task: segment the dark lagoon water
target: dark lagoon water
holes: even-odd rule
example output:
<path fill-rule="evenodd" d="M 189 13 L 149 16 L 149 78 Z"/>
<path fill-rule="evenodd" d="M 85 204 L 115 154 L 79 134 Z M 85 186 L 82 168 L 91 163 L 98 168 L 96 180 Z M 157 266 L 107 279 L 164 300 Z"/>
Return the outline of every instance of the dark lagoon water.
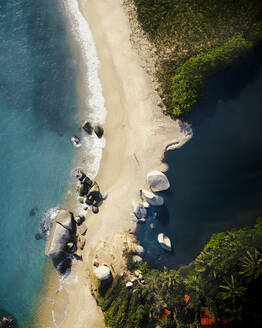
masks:
<path fill-rule="evenodd" d="M 76 114 L 77 110 L 75 65 L 71 55 L 71 51 L 62 11 L 56 0 L 0 0 L 0 148 L 0 309 L 8 311 L 18 319 L 19 327 L 29 327 L 27 321 L 32 319 L 35 303 L 41 287 L 46 260 L 44 254 L 45 242 L 36 240 L 35 235 L 38 231 L 42 215 L 48 209 L 59 203 L 67 186 L 75 151 L 70 143 L 70 136 L 76 133 Z"/>
<path fill-rule="evenodd" d="M 152 218 L 144 225 L 140 225 L 137 233 L 139 239 L 147 252 L 147 259 L 151 265 L 160 268 L 164 266 L 175 268 L 182 264 L 187 264 L 195 258 L 213 233 L 255 222 L 257 217 L 262 215 L 262 63 L 256 55 L 248 60 L 244 60 L 239 64 L 212 80 L 209 85 L 206 98 L 187 119 L 192 123 L 194 137 L 181 148 L 173 152 L 168 153 L 166 159 L 170 167 L 167 175 L 171 183 L 171 189 L 164 193 L 166 206 L 157 210 L 157 218 Z M 159 232 L 163 232 L 170 237 L 174 246 L 174 253 L 169 255 L 161 249 L 156 240 Z M 150 230 L 149 223 L 153 223 L 157 226 L 155 230 Z"/>

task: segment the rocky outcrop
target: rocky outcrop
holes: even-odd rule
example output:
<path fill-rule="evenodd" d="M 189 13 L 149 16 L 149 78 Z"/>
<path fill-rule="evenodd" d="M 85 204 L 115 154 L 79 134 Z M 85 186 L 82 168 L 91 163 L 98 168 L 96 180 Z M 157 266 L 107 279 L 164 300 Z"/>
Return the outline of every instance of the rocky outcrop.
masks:
<path fill-rule="evenodd" d="M 166 175 L 159 171 L 152 171 L 147 174 L 147 181 L 152 191 L 155 192 L 166 190 L 170 187 L 170 184 L 166 176 Z"/>
<path fill-rule="evenodd" d="M 159 233 L 157 239 L 158 237 L 158 241 L 161 247 L 165 250 L 170 252 L 172 251 L 172 247 L 170 238 L 165 235 L 164 233 Z"/>
<path fill-rule="evenodd" d="M 52 225 L 52 227 L 50 235 L 46 245 L 45 254 L 52 259 L 54 265 L 59 273 L 64 274 L 67 269 L 71 266 L 70 256 L 68 255 L 72 252 L 72 248 L 69 250 L 69 246 L 73 244 L 75 229 L 75 222 L 73 219 L 73 214 L 67 210 L 62 209 L 59 210 L 55 220 Z"/>
<path fill-rule="evenodd" d="M 84 196 L 88 194 L 93 185 L 93 183 L 91 179 L 86 176 L 81 182 L 80 180 L 80 186 L 79 184 L 78 190 L 79 196 L 83 197 Z"/>
<path fill-rule="evenodd" d="M 72 175 L 76 177 L 79 181 L 83 181 L 86 177 L 86 175 L 81 169 L 77 168 L 78 169 L 73 170 Z"/>
<path fill-rule="evenodd" d="M 66 250 L 66 247 L 67 243 L 71 241 L 70 231 L 59 224 L 55 222 L 54 221 L 52 228 L 51 233 L 47 242 L 45 253 L 48 256 L 52 258 L 58 257 L 62 253 Z"/>
<path fill-rule="evenodd" d="M 101 138 L 102 137 L 104 132 L 103 128 L 99 125 L 95 125 L 93 128 L 92 124 L 88 121 L 85 121 L 82 123 L 82 127 L 85 131 L 87 133 L 90 135 L 91 135 L 93 131 L 94 131 L 98 138 Z"/>
<path fill-rule="evenodd" d="M 143 205 L 138 203 L 139 204 L 135 204 L 134 207 L 134 213 L 137 219 L 141 219 L 146 217 L 147 213 L 146 207 L 145 209 Z"/>
<path fill-rule="evenodd" d="M 141 192 L 141 196 L 142 200 L 147 202 L 149 204 L 153 206 L 162 206 L 164 203 L 164 198 L 149 191 L 142 189 Z"/>
<path fill-rule="evenodd" d="M 85 120 L 82 124 L 82 128 L 86 131 L 85 132 L 91 135 L 93 130 L 93 128 L 90 122 L 86 121 Z"/>
<path fill-rule="evenodd" d="M 140 256 L 136 255 L 135 254 L 132 258 L 132 261 L 135 266 L 138 266 L 141 262 L 142 264 L 142 260 L 143 260 Z"/>
<path fill-rule="evenodd" d="M 75 227 L 74 226 L 73 214 L 70 211 L 61 209 L 58 213 L 55 221 L 61 225 L 66 229 L 71 231 L 71 232 L 73 231 Z"/>
<path fill-rule="evenodd" d="M 99 125 L 95 125 L 97 126 L 94 126 L 94 131 L 98 138 L 101 138 L 102 137 L 104 132 L 103 128 Z"/>
<path fill-rule="evenodd" d="M 111 278 L 111 273 L 110 269 L 106 266 L 104 265 L 100 265 L 102 266 L 97 267 L 94 271 L 95 276 L 100 280 L 102 281 L 109 280 L 107 279 Z"/>
<path fill-rule="evenodd" d="M 101 204 L 103 200 L 102 193 L 101 195 L 100 189 L 97 183 L 95 182 L 94 182 L 92 187 L 89 191 L 86 198 L 86 202 L 88 205 L 92 205 L 96 207 L 99 207 Z"/>

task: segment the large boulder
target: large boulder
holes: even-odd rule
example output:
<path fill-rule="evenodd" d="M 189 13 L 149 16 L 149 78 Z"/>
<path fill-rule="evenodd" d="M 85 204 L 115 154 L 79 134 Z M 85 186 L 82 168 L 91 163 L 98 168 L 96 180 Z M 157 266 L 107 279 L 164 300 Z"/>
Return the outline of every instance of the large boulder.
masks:
<path fill-rule="evenodd" d="M 66 250 L 67 243 L 71 241 L 71 236 L 70 231 L 57 222 L 54 222 L 52 226 L 51 232 L 48 240 L 46 245 L 45 254 L 51 258 L 54 259 L 60 257 Z"/>
<path fill-rule="evenodd" d="M 153 206 L 160 206 L 164 204 L 164 198 L 149 191 L 142 189 L 141 194 L 141 198 L 148 203 Z"/>
<path fill-rule="evenodd" d="M 152 171 L 147 174 L 147 181 L 152 191 L 156 192 L 159 191 L 167 190 L 170 186 L 170 184 L 166 176 L 166 175 L 159 171 Z"/>
<path fill-rule="evenodd" d="M 74 224 L 73 215 L 70 211 L 62 209 L 58 211 L 58 213 L 55 221 L 64 227 L 64 228 L 69 230 L 72 231 L 74 230 Z"/>
<path fill-rule="evenodd" d="M 95 125 L 97 126 L 94 126 L 94 131 L 98 138 L 101 138 L 102 137 L 104 132 L 103 128 L 99 125 Z"/>
<path fill-rule="evenodd" d="M 158 237 L 158 241 L 161 247 L 165 250 L 170 252 L 172 251 L 172 247 L 170 238 L 165 235 L 164 233 L 159 233 L 157 239 Z"/>
<path fill-rule="evenodd" d="M 69 210 L 60 209 L 57 214 L 55 220 L 52 225 L 51 231 L 46 245 L 45 254 L 52 259 L 54 265 L 57 270 L 60 274 L 64 274 L 70 269 L 72 261 L 71 260 L 70 253 L 73 251 L 69 248 L 72 244 L 74 237 L 76 223 L 73 219 L 73 215 Z"/>
<path fill-rule="evenodd" d="M 141 219 L 146 217 L 147 213 L 146 207 L 145 209 L 143 205 L 138 203 L 139 204 L 135 204 L 134 207 L 134 213 L 137 219 Z"/>
<path fill-rule="evenodd" d="M 111 277 L 111 273 L 110 269 L 106 266 L 104 265 L 102 265 L 98 267 L 94 270 L 95 275 L 98 279 L 102 281 L 107 280 Z"/>
<path fill-rule="evenodd" d="M 82 128 L 89 134 L 91 135 L 93 130 L 93 128 L 90 122 L 86 121 L 85 120 L 82 124 Z"/>

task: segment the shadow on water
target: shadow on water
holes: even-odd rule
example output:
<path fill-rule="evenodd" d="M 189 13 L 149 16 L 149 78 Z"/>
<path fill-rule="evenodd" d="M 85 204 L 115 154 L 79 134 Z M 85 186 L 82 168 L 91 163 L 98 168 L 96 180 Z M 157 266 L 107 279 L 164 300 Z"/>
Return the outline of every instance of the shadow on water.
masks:
<path fill-rule="evenodd" d="M 242 60 L 236 65 L 210 81 L 205 98 L 197 108 L 185 119 L 192 124 L 194 135 L 192 139 L 181 148 L 167 154 L 166 159 L 170 167 L 167 174 L 171 184 L 171 191 L 162 193 L 165 199 L 166 210 L 158 211 L 148 219 L 144 225 L 139 225 L 137 232 L 137 237 L 146 250 L 146 258 L 152 266 L 160 268 L 164 266 L 175 268 L 188 263 L 195 258 L 213 233 L 248 224 L 253 223 L 258 216 L 262 215 L 262 131 L 261 127 L 262 119 L 262 63 L 258 54 L 252 56 L 247 60 Z M 157 235 L 161 231 L 171 238 L 174 248 L 174 255 L 166 253 L 157 243 Z"/>

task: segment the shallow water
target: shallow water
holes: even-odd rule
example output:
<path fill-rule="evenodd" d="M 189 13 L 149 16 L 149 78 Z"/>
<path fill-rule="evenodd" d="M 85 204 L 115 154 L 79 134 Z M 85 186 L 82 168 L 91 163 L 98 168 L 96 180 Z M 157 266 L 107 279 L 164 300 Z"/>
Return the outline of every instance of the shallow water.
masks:
<path fill-rule="evenodd" d="M 70 137 L 80 132 L 77 127 L 76 68 L 72 56 L 62 11 L 56 0 L 2 0 L 0 4 L 0 140 L 0 232 L 0 308 L 10 312 L 18 319 L 19 327 L 26 327 L 34 314 L 34 305 L 41 288 L 46 260 L 44 253 L 45 244 L 43 240 L 36 241 L 35 235 L 38 231 L 42 215 L 48 208 L 56 206 L 61 200 L 68 184 L 74 156 L 77 151 L 71 146 Z"/>
<path fill-rule="evenodd" d="M 182 264 L 187 264 L 195 258 L 213 233 L 254 222 L 257 217 L 262 215 L 262 131 L 261 127 L 262 119 L 262 66 L 258 59 L 254 57 L 248 61 L 244 61 L 210 82 L 206 99 L 201 104 L 188 118 L 192 124 L 194 136 L 188 143 L 181 148 L 167 154 L 167 161 L 170 166 L 167 175 L 171 183 L 171 189 L 163 194 L 165 198 L 165 206 L 158 210 L 158 218 L 149 220 L 144 226 L 140 225 L 138 231 L 138 237 L 147 250 L 147 258 L 152 265 L 158 267 L 177 267 Z M 156 241 L 157 235 L 160 231 L 166 233 L 171 239 L 174 246 L 174 252 L 170 255 L 161 249 Z M 148 225 L 153 222 L 157 228 L 152 231 Z"/>

